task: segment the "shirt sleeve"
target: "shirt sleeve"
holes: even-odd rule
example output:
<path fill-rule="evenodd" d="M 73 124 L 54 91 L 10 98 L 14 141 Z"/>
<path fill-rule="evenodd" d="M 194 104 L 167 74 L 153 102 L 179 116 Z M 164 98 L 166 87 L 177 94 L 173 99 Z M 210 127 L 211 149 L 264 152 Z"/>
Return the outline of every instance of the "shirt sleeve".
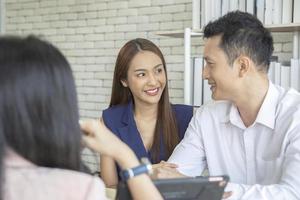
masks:
<path fill-rule="evenodd" d="M 199 176 L 206 167 L 206 163 L 205 154 L 202 138 L 201 126 L 200 121 L 201 123 L 202 110 L 203 109 L 199 108 L 194 116 L 191 121 L 187 129 L 184 137 L 182 141 L 177 145 L 168 161 L 168 162 L 177 164 L 179 166 L 178 169 L 179 172 L 187 176 Z"/>
<path fill-rule="evenodd" d="M 247 185 L 243 184 L 229 183 L 226 188 L 226 191 L 232 191 L 233 195 L 225 200 L 234 200 L 238 199 L 247 200 L 257 199 L 255 200 L 270 199 L 275 199 L 300 200 L 300 178 L 299 174 L 300 166 L 300 125 L 290 133 L 290 142 L 286 149 L 284 157 L 281 180 L 277 184 L 265 185 L 256 184 L 254 185 Z"/>

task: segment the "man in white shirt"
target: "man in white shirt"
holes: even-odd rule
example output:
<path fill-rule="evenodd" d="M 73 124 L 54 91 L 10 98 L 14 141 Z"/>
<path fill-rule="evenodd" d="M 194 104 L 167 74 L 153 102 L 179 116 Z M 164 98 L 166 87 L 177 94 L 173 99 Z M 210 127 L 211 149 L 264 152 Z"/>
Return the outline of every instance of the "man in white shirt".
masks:
<path fill-rule="evenodd" d="M 229 13 L 215 21 L 209 23 L 204 30 L 205 43 L 204 52 L 204 58 L 206 62 L 203 72 L 203 78 L 207 79 L 211 87 L 213 101 L 199 108 L 197 112 L 191 121 L 184 138 L 176 148 L 168 161 L 177 164 L 180 174 L 162 170 L 158 172 L 160 177 L 174 177 L 182 174 L 186 176 L 199 176 L 207 168 L 211 176 L 227 174 L 231 178 L 226 190 L 232 192 L 228 199 L 268 199 L 289 200 L 300 199 L 300 94 L 293 89 L 287 90 L 273 84 L 268 79 L 267 73 L 273 49 L 273 40 L 269 31 L 263 27 L 262 23 L 250 14 L 237 11 Z"/>

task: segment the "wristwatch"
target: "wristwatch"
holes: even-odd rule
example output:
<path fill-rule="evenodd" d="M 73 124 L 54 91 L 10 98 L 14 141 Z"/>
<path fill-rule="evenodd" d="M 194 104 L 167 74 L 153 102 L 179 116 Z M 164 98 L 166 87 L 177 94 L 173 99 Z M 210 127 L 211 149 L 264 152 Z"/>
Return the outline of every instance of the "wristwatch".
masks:
<path fill-rule="evenodd" d="M 152 172 L 152 165 L 148 158 L 147 157 L 143 157 L 142 159 L 141 157 L 141 165 L 140 165 L 136 167 L 122 170 L 120 174 L 123 181 L 126 181 L 131 178 L 144 173 L 151 174 Z"/>

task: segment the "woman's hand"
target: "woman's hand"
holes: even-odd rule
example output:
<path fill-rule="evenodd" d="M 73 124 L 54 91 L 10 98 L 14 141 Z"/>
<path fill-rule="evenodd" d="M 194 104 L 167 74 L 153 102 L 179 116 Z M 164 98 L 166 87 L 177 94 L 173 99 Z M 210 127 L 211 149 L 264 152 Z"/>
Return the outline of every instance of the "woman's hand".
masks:
<path fill-rule="evenodd" d="M 124 143 L 119 140 L 104 124 L 102 120 L 81 120 L 80 123 L 81 129 L 83 133 L 83 143 L 89 148 L 90 148 L 99 153 L 105 155 L 115 158 L 115 157 L 118 152 L 119 147 L 125 146 L 124 145 Z"/>
<path fill-rule="evenodd" d="M 175 169 L 178 167 L 177 165 L 173 163 L 169 163 L 164 161 L 161 161 L 160 163 L 152 165 L 153 171 L 152 175 L 151 173 L 151 178 L 153 179 L 157 179 L 174 178 L 181 178 L 185 177 L 184 175 L 177 171 L 179 170 Z"/>

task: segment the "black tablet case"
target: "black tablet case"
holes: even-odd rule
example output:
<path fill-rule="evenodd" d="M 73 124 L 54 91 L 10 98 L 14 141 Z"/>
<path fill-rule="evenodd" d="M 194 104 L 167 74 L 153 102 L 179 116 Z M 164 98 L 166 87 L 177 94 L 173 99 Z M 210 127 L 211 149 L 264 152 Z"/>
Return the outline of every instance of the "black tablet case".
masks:
<path fill-rule="evenodd" d="M 209 177 L 197 177 L 195 178 L 191 178 L 169 179 L 165 179 L 157 180 L 153 181 L 156 186 L 162 195 L 164 199 L 169 200 L 221 200 L 226 184 L 221 186 L 219 185 L 220 181 L 209 181 Z M 117 200 L 131 200 L 132 198 L 129 191 L 127 185 L 123 182 L 119 182 L 117 190 Z M 226 183 L 228 182 L 228 176 L 221 176 Z"/>

